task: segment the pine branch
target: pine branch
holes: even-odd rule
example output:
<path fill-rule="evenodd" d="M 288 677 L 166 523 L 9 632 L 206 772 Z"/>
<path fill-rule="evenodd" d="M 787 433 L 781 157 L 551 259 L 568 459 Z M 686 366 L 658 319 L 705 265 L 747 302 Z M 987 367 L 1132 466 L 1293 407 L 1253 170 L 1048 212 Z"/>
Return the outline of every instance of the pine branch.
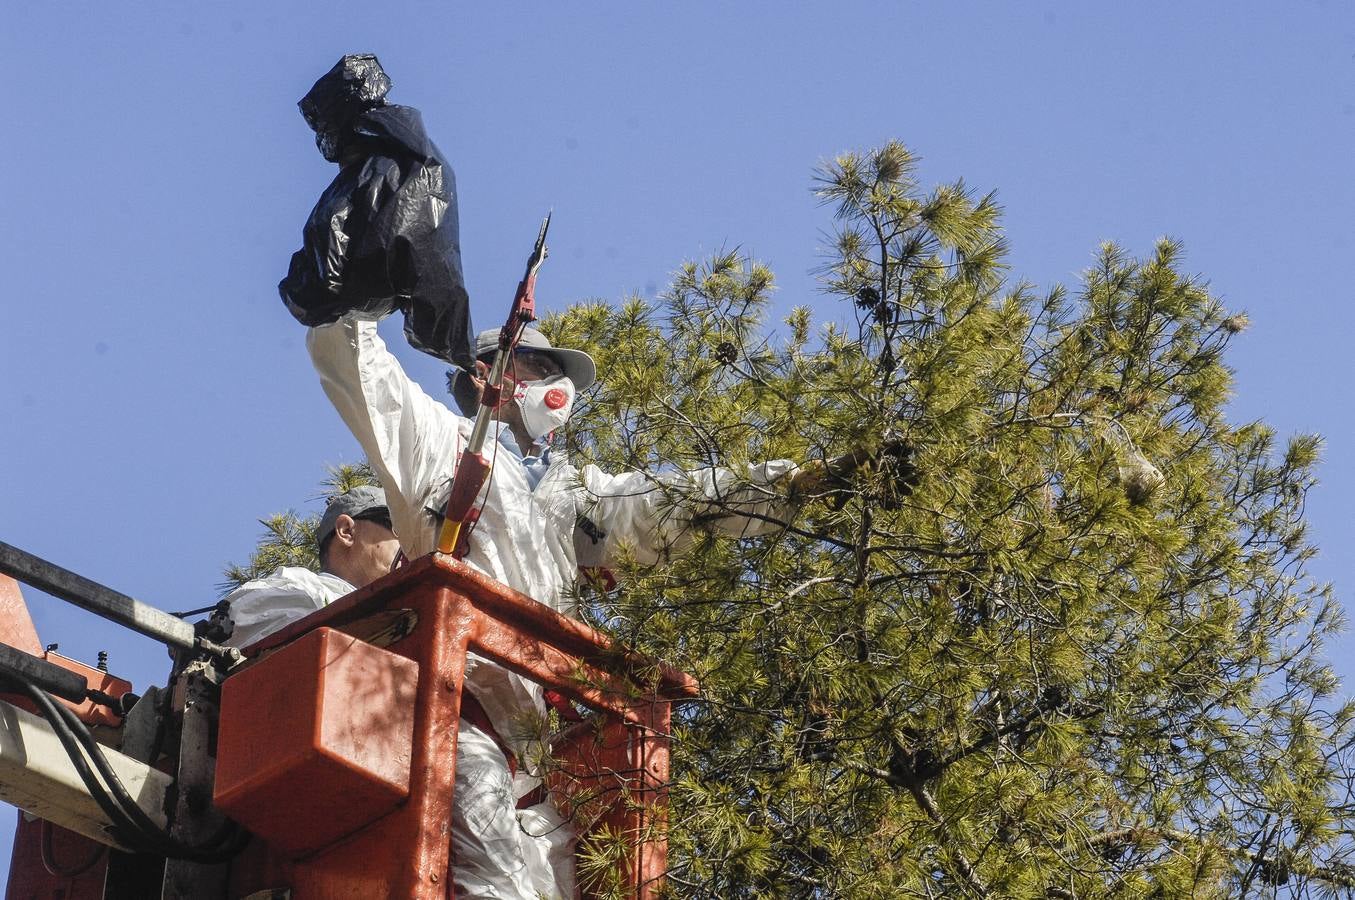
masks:
<path fill-rule="evenodd" d="M 989 890 L 977 873 L 973 865 L 952 835 L 934 799 L 923 786 L 914 784 L 909 789 L 919 806 L 935 824 L 939 832 L 946 838 L 950 855 L 954 858 L 957 868 L 968 885 L 982 899 L 990 896 Z"/>
<path fill-rule="evenodd" d="M 1222 846 L 1223 850 L 1231 855 L 1248 861 L 1260 870 L 1262 880 L 1272 884 L 1284 884 L 1291 875 L 1321 880 L 1341 889 L 1355 889 L 1355 866 L 1340 864 L 1321 865 L 1296 856 L 1269 855 L 1242 847 Z M 1143 845 L 1155 841 L 1186 845 L 1200 845 L 1209 843 L 1204 839 L 1179 830 L 1140 826 L 1135 826 L 1105 831 L 1094 835 L 1082 842 L 1089 847 L 1119 844 Z"/>

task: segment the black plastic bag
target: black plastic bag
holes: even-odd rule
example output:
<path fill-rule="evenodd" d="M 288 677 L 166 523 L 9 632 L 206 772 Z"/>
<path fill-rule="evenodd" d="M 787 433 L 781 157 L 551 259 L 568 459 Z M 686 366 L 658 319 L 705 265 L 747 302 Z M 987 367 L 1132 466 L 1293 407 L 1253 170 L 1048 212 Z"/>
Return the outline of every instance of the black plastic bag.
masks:
<path fill-rule="evenodd" d="M 303 228 L 303 248 L 294 254 L 279 291 L 290 312 L 305 326 L 328 324 L 353 311 L 377 318 L 399 310 L 405 314 L 405 331 L 411 345 L 452 364 L 468 368 L 473 367 L 472 328 L 460 256 L 457 202 L 453 169 L 427 135 L 418 110 L 384 102 L 390 83 L 374 55 L 345 55 L 311 90 L 299 104 L 323 155 L 342 169 L 320 198 Z"/>

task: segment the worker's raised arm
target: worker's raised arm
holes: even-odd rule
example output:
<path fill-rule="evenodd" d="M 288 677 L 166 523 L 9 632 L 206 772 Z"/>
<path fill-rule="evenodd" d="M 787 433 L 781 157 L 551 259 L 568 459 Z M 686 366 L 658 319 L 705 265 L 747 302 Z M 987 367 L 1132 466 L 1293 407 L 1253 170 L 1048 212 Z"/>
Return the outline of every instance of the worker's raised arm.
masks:
<path fill-rule="evenodd" d="M 590 540 L 602 543 L 601 561 L 606 565 L 626 556 L 647 565 L 687 549 L 701 529 L 713 529 L 738 537 L 751 537 L 775 532 L 784 527 L 791 510 L 791 482 L 798 467 L 787 459 L 748 465 L 740 471 L 721 467 L 655 475 L 635 471 L 610 476 L 591 464 L 582 470 L 582 528 Z"/>
<path fill-rule="evenodd" d="M 366 454 L 369 461 L 386 490 L 391 518 L 405 550 L 412 557 L 432 550 L 432 531 L 422 512 L 429 498 L 423 495 L 438 486 L 437 477 L 446 460 L 457 458 L 469 423 L 432 398 L 406 374 L 378 334 L 376 322 L 348 317 L 334 324 L 311 328 L 306 343 L 324 390 Z"/>

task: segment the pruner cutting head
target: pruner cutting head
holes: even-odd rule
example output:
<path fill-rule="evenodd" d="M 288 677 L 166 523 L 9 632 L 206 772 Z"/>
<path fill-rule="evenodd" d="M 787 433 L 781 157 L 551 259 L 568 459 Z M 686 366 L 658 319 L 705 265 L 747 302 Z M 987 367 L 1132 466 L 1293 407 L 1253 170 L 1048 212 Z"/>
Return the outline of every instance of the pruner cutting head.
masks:
<path fill-rule="evenodd" d="M 527 273 L 528 277 L 534 275 L 548 255 L 548 249 L 545 242 L 548 229 L 553 211 L 549 211 L 543 221 L 532 253 L 528 260 Z"/>
<path fill-rule="evenodd" d="M 549 211 L 541 226 L 532 252 L 528 260 L 525 274 L 517 289 L 507 323 L 501 333 L 500 342 L 500 352 L 510 351 L 520 338 L 522 327 L 536 318 L 534 290 L 536 273 L 547 256 L 548 252 L 545 242 L 551 216 Z"/>

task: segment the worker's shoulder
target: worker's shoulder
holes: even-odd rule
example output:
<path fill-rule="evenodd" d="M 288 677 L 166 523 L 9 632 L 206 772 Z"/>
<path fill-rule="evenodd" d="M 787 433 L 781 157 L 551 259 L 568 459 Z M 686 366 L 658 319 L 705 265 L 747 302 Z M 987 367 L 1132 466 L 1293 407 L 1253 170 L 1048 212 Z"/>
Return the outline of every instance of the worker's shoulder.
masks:
<path fill-rule="evenodd" d="M 583 487 L 583 480 L 581 470 L 572 462 L 563 448 L 552 448 L 549 455 L 546 470 L 542 478 L 542 485 L 549 483 L 552 490 L 564 490 L 577 489 Z M 584 468 L 596 468 L 589 463 Z"/>
<path fill-rule="evenodd" d="M 309 596 L 332 599 L 352 591 L 353 587 L 341 578 L 328 573 L 318 572 L 299 566 L 283 566 L 262 577 L 248 581 L 230 593 L 227 599 L 254 593 L 303 593 Z"/>

